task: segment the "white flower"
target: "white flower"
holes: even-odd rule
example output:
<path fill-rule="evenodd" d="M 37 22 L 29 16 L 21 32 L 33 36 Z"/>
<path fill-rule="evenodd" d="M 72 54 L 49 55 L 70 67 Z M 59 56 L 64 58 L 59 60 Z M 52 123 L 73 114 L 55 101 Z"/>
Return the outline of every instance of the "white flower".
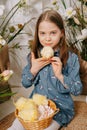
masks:
<path fill-rule="evenodd" d="M 13 70 L 4 70 L 0 75 L 1 76 L 3 76 L 3 81 L 8 81 L 9 79 L 13 74 Z"/>
<path fill-rule="evenodd" d="M 77 40 L 81 40 L 82 41 L 86 39 L 87 37 L 87 29 L 86 28 L 81 31 L 82 35 L 77 36 Z"/>
<path fill-rule="evenodd" d="M 5 7 L 4 5 L 0 5 L 0 16 L 2 16 L 4 11 Z"/>
<path fill-rule="evenodd" d="M 13 73 L 13 70 L 10 70 L 10 75 L 13 75 L 14 71 Z"/>
<path fill-rule="evenodd" d="M 6 41 L 2 38 L 4 37 L 0 36 L 0 46 L 1 44 L 0 48 L 6 44 Z"/>
<path fill-rule="evenodd" d="M 71 7 L 70 7 L 66 9 L 65 12 L 65 17 L 69 19 L 70 18 L 76 15 L 76 11 Z"/>

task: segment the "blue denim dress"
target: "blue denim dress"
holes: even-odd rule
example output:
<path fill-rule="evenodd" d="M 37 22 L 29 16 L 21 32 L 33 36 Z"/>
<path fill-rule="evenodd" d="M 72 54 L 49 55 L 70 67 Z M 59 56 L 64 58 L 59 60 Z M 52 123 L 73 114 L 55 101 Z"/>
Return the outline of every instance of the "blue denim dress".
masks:
<path fill-rule="evenodd" d="M 56 103 L 56 106 L 60 109 L 59 113 L 58 113 L 54 116 L 54 120 L 56 120 L 60 125 L 61 126 L 65 126 L 71 121 L 74 116 L 75 112 L 74 111 L 74 103 L 72 99 L 71 94 L 76 96 L 80 94 L 82 91 L 82 85 L 79 74 L 79 67 L 80 69 L 78 58 L 76 54 L 69 52 L 69 58 L 68 58 L 66 66 L 63 68 L 62 73 L 64 76 L 64 84 L 68 87 L 66 88 L 65 88 L 58 78 L 55 77 L 52 67 L 52 65 L 50 64 L 46 66 L 42 69 L 40 70 L 36 76 L 36 77 L 33 76 L 30 71 L 31 66 L 30 53 L 27 58 L 28 62 L 28 63 L 23 70 L 22 75 L 22 83 L 25 88 L 28 88 L 34 85 L 34 89 L 31 94 L 30 96 L 31 98 L 33 94 L 38 93 L 44 95 L 48 98 L 52 100 Z M 56 55 L 57 57 L 58 55 L 58 51 Z"/>

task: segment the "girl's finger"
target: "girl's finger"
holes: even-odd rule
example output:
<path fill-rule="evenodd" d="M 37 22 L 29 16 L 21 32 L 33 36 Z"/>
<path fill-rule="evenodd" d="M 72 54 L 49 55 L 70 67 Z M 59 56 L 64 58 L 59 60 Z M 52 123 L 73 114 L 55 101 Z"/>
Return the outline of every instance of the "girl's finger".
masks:
<path fill-rule="evenodd" d="M 54 57 L 50 59 L 52 60 L 50 61 L 61 61 L 59 57 Z"/>
<path fill-rule="evenodd" d="M 43 58 L 39 58 L 36 60 L 41 61 L 50 61 L 50 59 Z"/>
<path fill-rule="evenodd" d="M 32 51 L 31 54 L 32 59 L 35 59 L 34 53 Z"/>
<path fill-rule="evenodd" d="M 53 62 L 52 65 L 60 65 L 60 63 L 58 62 Z"/>

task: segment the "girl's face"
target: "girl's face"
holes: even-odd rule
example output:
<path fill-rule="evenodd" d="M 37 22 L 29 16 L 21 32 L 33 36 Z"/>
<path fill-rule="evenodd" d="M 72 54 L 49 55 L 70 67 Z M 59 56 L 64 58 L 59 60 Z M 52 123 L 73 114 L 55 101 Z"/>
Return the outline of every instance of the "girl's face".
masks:
<path fill-rule="evenodd" d="M 63 35 L 63 31 L 61 31 L 55 23 L 47 21 L 43 21 L 39 24 L 38 33 L 39 40 L 42 46 L 49 46 L 53 48 L 54 50 L 58 48 L 58 44 L 60 41 L 60 39 Z"/>

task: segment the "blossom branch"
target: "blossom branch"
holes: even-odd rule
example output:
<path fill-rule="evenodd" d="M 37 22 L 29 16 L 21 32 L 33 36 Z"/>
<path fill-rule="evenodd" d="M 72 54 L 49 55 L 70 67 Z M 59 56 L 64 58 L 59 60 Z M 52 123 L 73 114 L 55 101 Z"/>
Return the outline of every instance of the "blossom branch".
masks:
<path fill-rule="evenodd" d="M 24 24 L 17 32 L 17 33 L 12 36 L 8 41 L 9 44 L 19 33 L 20 35 L 20 33 L 27 24 L 30 23 L 33 19 L 37 19 L 35 18 L 36 17 L 32 18 L 28 21 L 25 23 Z"/>

